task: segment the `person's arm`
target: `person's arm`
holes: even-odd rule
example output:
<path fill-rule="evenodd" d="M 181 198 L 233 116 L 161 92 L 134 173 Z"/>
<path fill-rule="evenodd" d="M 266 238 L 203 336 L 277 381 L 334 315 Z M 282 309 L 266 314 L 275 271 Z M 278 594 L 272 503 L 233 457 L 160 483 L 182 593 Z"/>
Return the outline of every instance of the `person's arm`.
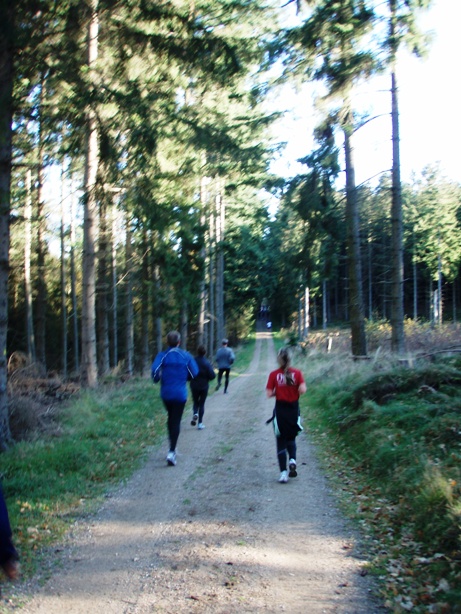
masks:
<path fill-rule="evenodd" d="M 275 378 L 274 378 L 272 373 L 270 373 L 268 379 L 266 386 L 266 397 L 269 398 L 275 397 L 276 395 Z"/>
<path fill-rule="evenodd" d="M 160 381 L 161 375 L 161 370 L 162 360 L 161 353 L 159 353 L 155 358 L 151 368 L 151 378 L 153 379 L 154 383 L 158 383 Z"/>
<path fill-rule="evenodd" d="M 187 366 L 191 378 L 195 378 L 198 374 L 199 373 L 199 369 L 197 364 L 195 360 L 191 355 L 188 363 Z"/>
<path fill-rule="evenodd" d="M 307 388 L 302 372 L 299 372 L 300 378 L 300 383 L 298 386 L 298 391 L 300 395 L 304 394 L 307 390 Z"/>

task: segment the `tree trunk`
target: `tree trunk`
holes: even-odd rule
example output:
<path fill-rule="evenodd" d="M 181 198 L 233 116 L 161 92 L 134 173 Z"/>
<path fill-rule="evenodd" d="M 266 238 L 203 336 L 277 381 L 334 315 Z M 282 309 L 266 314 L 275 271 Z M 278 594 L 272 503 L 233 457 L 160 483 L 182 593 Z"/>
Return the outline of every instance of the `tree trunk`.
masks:
<path fill-rule="evenodd" d="M 205 239 L 204 239 L 201 254 L 203 265 L 203 273 L 199 288 L 199 309 L 198 320 L 197 341 L 197 345 L 205 345 L 205 330 L 206 308 L 207 299 L 206 292 L 206 251 L 207 253 Z M 209 178 L 202 176 L 200 182 L 201 221 L 201 226 L 205 228 L 206 220 L 207 193 L 206 186 Z"/>
<path fill-rule="evenodd" d="M 11 434 L 9 426 L 7 385 L 7 341 L 8 319 L 9 238 L 11 168 L 12 162 L 12 126 L 13 104 L 12 100 L 13 84 L 14 24 L 14 16 L 15 2 L 2 2 L 2 17 L 3 25 L 0 40 L 0 450 L 5 450 L 11 442 Z"/>
<path fill-rule="evenodd" d="M 187 300 L 184 300 L 182 304 L 181 311 L 181 323 L 180 327 L 181 343 L 183 349 L 187 350 L 188 340 L 188 305 Z"/>
<path fill-rule="evenodd" d="M 326 280 L 323 280 L 322 285 L 322 303 L 323 319 L 322 326 L 323 330 L 326 330 L 328 321 L 327 304 L 328 304 L 327 299 L 327 284 Z"/>
<path fill-rule="evenodd" d="M 74 202 L 73 187 L 72 188 L 73 183 L 71 181 L 71 194 L 70 229 L 70 272 L 71 284 L 72 306 L 72 318 L 73 340 L 73 367 L 75 372 L 78 373 L 80 368 L 79 361 L 79 340 L 78 317 L 77 284 L 76 274 L 75 255 L 76 234 L 75 227 Z"/>
<path fill-rule="evenodd" d="M 106 197 L 102 196 L 99 213 L 99 238 L 98 261 L 97 306 L 97 331 L 98 329 L 97 341 L 98 375 L 103 376 L 107 374 L 110 370 L 109 347 L 109 317 L 108 306 L 109 280 L 108 265 L 109 257 L 108 253 L 109 245 Z"/>
<path fill-rule="evenodd" d="M 26 314 L 26 324 L 27 348 L 28 358 L 30 362 L 35 362 L 36 358 L 34 329 L 33 316 L 33 302 L 32 291 L 31 268 L 32 224 L 32 178 L 31 169 L 26 170 L 26 197 L 24 211 L 25 229 L 24 252 L 24 274 L 25 292 Z"/>
<path fill-rule="evenodd" d="M 61 170 L 61 193 L 60 200 L 61 214 L 60 237 L 60 249 L 61 253 L 60 257 L 61 275 L 61 311 L 62 333 L 62 367 L 63 377 L 67 378 L 68 369 L 67 350 L 68 333 L 67 318 L 67 302 L 66 287 L 67 283 L 66 274 L 66 262 L 65 239 L 64 193 L 64 167 Z"/>
<path fill-rule="evenodd" d="M 134 324 L 133 301 L 133 272 L 132 274 L 133 260 L 131 222 L 127 213 L 126 230 L 126 267 L 125 280 L 126 294 L 125 298 L 126 302 L 125 308 L 126 316 L 126 320 L 125 324 L 126 328 L 125 371 L 127 375 L 131 377 L 134 371 Z"/>
<path fill-rule="evenodd" d="M 309 286 L 306 285 L 304 293 L 304 337 L 307 338 L 309 334 L 310 318 L 309 306 L 310 300 L 310 291 Z"/>
<path fill-rule="evenodd" d="M 396 58 L 397 44 L 396 40 L 397 0 L 390 0 L 390 10 L 391 14 L 390 31 L 392 61 L 391 88 L 392 110 L 392 150 L 393 154 L 392 165 L 392 195 L 391 218 L 392 240 L 392 251 L 391 260 L 392 264 L 391 297 L 391 326 L 392 330 L 391 339 L 391 350 L 398 354 L 403 354 L 405 350 L 404 325 L 403 293 L 403 216 L 400 169 L 400 147 L 399 124 L 398 93 L 396 74 Z"/>
<path fill-rule="evenodd" d="M 216 273 L 216 310 L 217 336 L 218 340 L 224 338 L 226 334 L 225 326 L 224 307 L 224 253 L 223 249 L 224 233 L 224 205 L 222 192 L 220 186 L 216 196 L 216 240 L 217 250 Z"/>
<path fill-rule="evenodd" d="M 37 359 L 41 364 L 46 372 L 46 323 L 47 301 L 46 268 L 46 255 L 47 249 L 45 235 L 46 237 L 46 226 L 45 205 L 43 201 L 44 167 L 44 149 L 42 131 L 43 120 L 41 116 L 43 111 L 42 104 L 44 85 L 44 80 L 42 77 L 40 100 L 38 142 L 38 172 L 37 177 L 38 181 L 37 192 L 37 242 L 36 246 L 37 264 L 37 273 L 36 286 L 37 290 L 35 315 L 36 313 L 36 351 Z"/>
<path fill-rule="evenodd" d="M 142 238 L 142 273 L 141 296 L 141 372 L 143 377 L 147 377 L 149 374 L 150 361 L 149 350 L 149 297 L 151 285 L 149 271 L 149 260 L 148 239 L 146 230 L 144 228 Z"/>
<path fill-rule="evenodd" d="M 96 288 L 95 278 L 96 262 L 97 205 L 95 192 L 99 155 L 99 141 L 95 111 L 90 109 L 87 115 L 86 156 L 85 163 L 84 192 L 84 235 L 82 285 L 82 383 L 90 388 L 98 385 L 96 336 L 95 298 Z M 98 0 L 91 0 L 92 13 L 88 29 L 88 65 L 91 72 L 97 59 L 98 51 Z"/>
<path fill-rule="evenodd" d="M 114 201 L 111 208 L 112 216 L 111 249 L 111 263 L 112 285 L 111 319 L 111 325 L 112 329 L 111 333 L 112 349 L 112 363 L 113 367 L 117 367 L 118 361 L 118 291 L 117 268 L 117 237 L 118 233 L 117 222 L 117 208 Z"/>
<path fill-rule="evenodd" d="M 353 356 L 367 356 L 367 349 L 365 330 L 363 301 L 359 224 L 359 218 L 357 194 L 355 182 L 355 170 L 353 160 L 353 151 L 349 128 L 345 126 L 344 133 L 345 158 L 346 170 L 346 216 L 349 286 L 349 297 L 351 332 L 351 347 Z"/>

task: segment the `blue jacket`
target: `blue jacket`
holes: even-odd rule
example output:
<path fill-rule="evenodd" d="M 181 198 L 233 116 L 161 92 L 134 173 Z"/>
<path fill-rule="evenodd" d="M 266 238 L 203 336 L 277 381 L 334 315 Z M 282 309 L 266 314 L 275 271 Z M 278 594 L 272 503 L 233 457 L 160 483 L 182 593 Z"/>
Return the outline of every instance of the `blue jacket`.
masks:
<path fill-rule="evenodd" d="M 187 381 L 193 378 L 198 374 L 199 370 L 194 358 L 187 352 L 177 347 L 158 353 L 152 364 L 151 371 L 151 375 L 154 382 L 161 381 L 161 398 L 165 401 L 187 402 Z"/>

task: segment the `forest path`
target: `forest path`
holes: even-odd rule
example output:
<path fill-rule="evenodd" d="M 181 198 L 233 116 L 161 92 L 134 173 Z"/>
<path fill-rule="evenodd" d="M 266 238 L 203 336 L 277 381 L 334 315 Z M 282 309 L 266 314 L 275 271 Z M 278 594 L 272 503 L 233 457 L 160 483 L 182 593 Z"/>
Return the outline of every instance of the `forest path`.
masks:
<path fill-rule="evenodd" d="M 248 612 L 287 612 L 291 614 L 373 614 L 383 609 L 371 594 L 371 579 L 360 574 L 363 563 L 356 551 L 354 535 L 337 510 L 326 481 L 317 465 L 312 448 L 304 432 L 298 438 L 298 477 L 279 485 L 273 428 L 264 422 L 271 414 L 274 401 L 266 399 L 264 390 L 268 374 L 276 365 L 274 346 L 271 333 L 261 331 L 257 336 L 254 356 L 248 372 L 231 380 L 228 393 L 211 392 L 206 404 L 203 432 L 190 425 L 190 402 L 186 409 L 178 445 L 177 467 L 167 467 L 165 461 L 167 445 L 153 451 L 149 459 L 125 486 L 119 488 L 96 515 L 79 523 L 64 548 L 60 566 L 49 579 L 25 604 L 21 611 L 32 614 L 88 614 L 202 613 L 225 614 Z"/>

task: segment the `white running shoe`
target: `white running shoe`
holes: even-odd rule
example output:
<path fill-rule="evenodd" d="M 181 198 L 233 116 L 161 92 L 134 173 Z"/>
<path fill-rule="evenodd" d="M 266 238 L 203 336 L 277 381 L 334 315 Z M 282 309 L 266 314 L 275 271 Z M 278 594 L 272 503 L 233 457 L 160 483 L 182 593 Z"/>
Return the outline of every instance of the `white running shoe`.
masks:
<path fill-rule="evenodd" d="M 200 430 L 203 430 L 205 427 L 206 426 L 202 423 L 199 423 L 197 428 Z"/>
<path fill-rule="evenodd" d="M 193 417 L 191 421 L 191 425 L 194 426 L 197 424 L 198 416 L 199 415 L 195 413 L 194 412 Z"/>
<path fill-rule="evenodd" d="M 296 460 L 292 458 L 292 459 L 289 460 L 289 476 L 290 478 L 295 477 L 297 477 L 297 467 Z"/>
<path fill-rule="evenodd" d="M 288 473 L 286 470 L 281 472 L 279 480 L 280 483 L 287 483 L 288 481 Z"/>
<path fill-rule="evenodd" d="M 171 466 L 175 466 L 176 464 L 176 454 L 174 451 L 170 451 L 167 456 L 166 459 L 168 465 Z"/>

